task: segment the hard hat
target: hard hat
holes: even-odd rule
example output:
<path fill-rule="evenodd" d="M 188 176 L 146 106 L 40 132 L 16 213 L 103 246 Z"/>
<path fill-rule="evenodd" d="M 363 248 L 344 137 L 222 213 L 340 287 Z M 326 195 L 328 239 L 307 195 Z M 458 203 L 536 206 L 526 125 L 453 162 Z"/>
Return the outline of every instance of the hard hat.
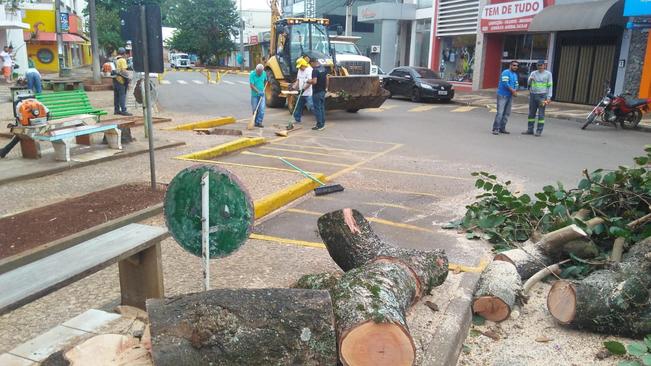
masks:
<path fill-rule="evenodd" d="M 309 65 L 308 63 L 304 58 L 300 57 L 302 58 L 298 58 L 296 62 L 296 66 L 297 68 L 304 67 L 310 66 Z"/>
<path fill-rule="evenodd" d="M 124 47 L 120 47 L 120 49 L 119 47 L 117 53 L 120 55 L 126 54 L 126 51 Z"/>

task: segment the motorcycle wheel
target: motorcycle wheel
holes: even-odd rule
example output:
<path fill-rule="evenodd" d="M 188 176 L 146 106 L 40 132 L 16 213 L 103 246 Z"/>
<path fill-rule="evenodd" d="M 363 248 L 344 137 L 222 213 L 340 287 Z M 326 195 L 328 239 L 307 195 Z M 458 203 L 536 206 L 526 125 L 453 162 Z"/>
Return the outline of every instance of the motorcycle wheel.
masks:
<path fill-rule="evenodd" d="M 592 111 L 588 117 L 587 117 L 586 121 L 581 128 L 582 130 L 586 129 L 587 126 L 594 122 L 595 118 L 597 117 L 595 113 L 593 112 Z"/>
<path fill-rule="evenodd" d="M 641 111 L 639 110 L 634 110 L 634 111 L 630 113 L 627 117 L 623 118 L 620 122 L 621 127 L 624 129 L 629 129 L 633 130 L 638 128 L 638 124 L 639 124 L 643 116 Z"/>

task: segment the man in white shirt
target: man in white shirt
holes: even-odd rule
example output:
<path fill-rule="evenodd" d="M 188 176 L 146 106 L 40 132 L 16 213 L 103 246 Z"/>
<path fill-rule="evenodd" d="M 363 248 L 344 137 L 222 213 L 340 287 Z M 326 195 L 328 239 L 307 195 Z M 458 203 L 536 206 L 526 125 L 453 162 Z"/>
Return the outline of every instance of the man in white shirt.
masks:
<path fill-rule="evenodd" d="M 296 66 L 298 70 L 296 80 L 292 87 L 302 93 L 297 101 L 293 116 L 296 123 L 301 123 L 301 119 L 304 107 L 307 106 L 308 110 L 312 110 L 312 85 L 308 81 L 312 79 L 312 69 L 307 61 L 303 57 L 297 59 Z"/>
<path fill-rule="evenodd" d="M 0 58 L 2 58 L 2 71 L 6 82 L 8 83 L 12 81 L 13 65 L 11 54 L 11 49 L 5 45 L 3 52 L 0 52 Z"/>

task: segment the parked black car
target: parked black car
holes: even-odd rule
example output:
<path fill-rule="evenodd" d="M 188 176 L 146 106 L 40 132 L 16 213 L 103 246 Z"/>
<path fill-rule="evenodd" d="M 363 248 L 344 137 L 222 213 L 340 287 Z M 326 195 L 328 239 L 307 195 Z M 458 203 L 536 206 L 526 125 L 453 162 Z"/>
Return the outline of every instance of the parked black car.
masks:
<path fill-rule="evenodd" d="M 385 89 L 390 92 L 392 96 L 399 95 L 410 97 L 412 101 L 418 102 L 424 99 L 434 99 L 444 101 L 450 101 L 454 96 L 454 89 L 453 85 L 441 79 L 437 73 L 428 68 L 412 67 L 399 67 L 393 69 L 388 75 L 384 76 L 382 82 Z"/>

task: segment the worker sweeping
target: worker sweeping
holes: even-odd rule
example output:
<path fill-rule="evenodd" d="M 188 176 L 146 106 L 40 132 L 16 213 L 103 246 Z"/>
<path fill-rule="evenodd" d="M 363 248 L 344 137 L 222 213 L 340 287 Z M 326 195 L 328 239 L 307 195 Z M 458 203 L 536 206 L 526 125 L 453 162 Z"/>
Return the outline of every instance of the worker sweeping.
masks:
<path fill-rule="evenodd" d="M 293 90 L 297 90 L 301 91 L 297 100 L 293 115 L 295 123 L 301 123 L 303 111 L 306 106 L 308 110 L 312 110 L 313 107 L 312 102 L 312 86 L 309 82 L 312 78 L 312 68 L 304 57 L 299 57 L 296 62 L 296 66 L 298 71 L 296 80 L 292 86 Z"/>

